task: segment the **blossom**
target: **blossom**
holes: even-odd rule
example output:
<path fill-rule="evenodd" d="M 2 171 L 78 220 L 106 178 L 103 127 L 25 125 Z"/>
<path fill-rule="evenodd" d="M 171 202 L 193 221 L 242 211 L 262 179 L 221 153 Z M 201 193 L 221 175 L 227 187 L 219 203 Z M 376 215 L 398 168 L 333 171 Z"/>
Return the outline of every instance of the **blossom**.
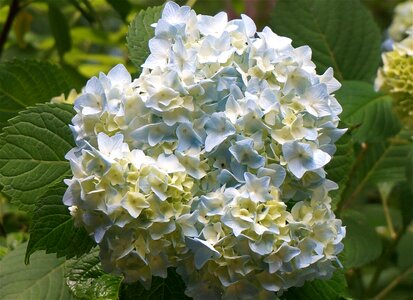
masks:
<path fill-rule="evenodd" d="M 389 34 L 393 41 L 398 42 L 402 40 L 406 37 L 406 32 L 413 29 L 413 22 L 412 18 L 413 12 L 413 1 L 409 0 L 397 5 L 395 9 L 394 16 L 393 20 L 389 28 Z"/>
<path fill-rule="evenodd" d="M 383 63 L 383 67 L 378 70 L 377 77 L 375 83 L 375 89 L 390 93 L 393 99 L 393 107 L 406 127 L 413 128 L 412 118 L 413 112 L 413 27 L 407 37 L 399 43 L 395 43 L 393 47 L 393 51 L 387 52 L 382 54 Z"/>
<path fill-rule="evenodd" d="M 99 245 L 102 264 L 105 271 L 123 275 L 126 281 L 139 281 L 146 287 L 150 286 L 152 276 L 167 277 L 167 267 L 175 267 L 187 286 L 186 294 L 196 299 L 257 297 L 272 299 L 280 292 L 309 280 L 331 277 L 345 231 L 331 209 L 329 192 L 337 186 L 327 179 L 324 168 L 335 152 L 334 144 L 345 130 L 337 129 L 341 107 L 333 94 L 340 86 L 330 67 L 323 75 L 317 75 L 309 46 L 293 48 L 290 38 L 279 36 L 267 27 L 258 33 L 253 21 L 243 14 L 239 20 L 229 20 L 225 13 L 209 16 L 197 15 L 191 8 L 168 1 L 156 25 L 154 37 L 149 41 L 150 54 L 143 65 L 141 75 L 133 81 L 124 67 L 119 65 L 109 72 L 90 79 L 75 101 L 72 129 L 77 146 L 66 154 L 72 169 L 73 177 L 65 181 L 68 187 L 63 200 L 79 226 L 84 226 Z"/>

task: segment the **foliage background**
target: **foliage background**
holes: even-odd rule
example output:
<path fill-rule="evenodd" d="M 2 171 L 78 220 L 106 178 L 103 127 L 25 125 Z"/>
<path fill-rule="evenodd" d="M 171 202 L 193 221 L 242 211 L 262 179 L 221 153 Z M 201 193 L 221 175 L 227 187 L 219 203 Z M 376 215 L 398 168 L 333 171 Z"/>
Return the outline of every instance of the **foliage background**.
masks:
<path fill-rule="evenodd" d="M 341 16 L 343 24 L 349 17 L 349 25 L 324 32 L 327 46 L 333 45 L 332 61 L 323 57 L 323 44 L 318 41 L 320 33 L 302 20 L 308 20 L 304 8 L 311 0 L 194 0 L 188 1 L 198 13 L 213 14 L 225 9 L 232 19 L 243 13 L 250 15 L 261 29 L 269 24 L 277 33 L 291 37 L 296 44 L 309 44 L 313 49 L 319 72 L 324 66 L 333 65 L 337 77 L 344 85 L 337 95 L 344 109 L 342 126 L 351 129 L 338 143 L 338 150 L 335 160 L 327 167 L 332 179 L 342 184 L 340 189 L 334 196 L 337 206 L 336 212 L 347 227 L 347 236 L 342 261 L 345 268 L 329 282 L 314 282 L 299 289 L 292 289 L 282 296 L 287 299 L 412 299 L 413 281 L 413 228 L 411 222 L 413 218 L 413 162 L 411 132 L 403 129 L 392 109 L 392 99 L 387 95 L 375 92 L 372 84 L 380 59 L 380 43 L 385 39 L 385 30 L 391 22 L 393 9 L 400 0 L 362 0 L 367 15 L 372 14 L 375 20 L 365 27 L 356 25 L 368 23 L 357 8 L 358 0 L 314 0 L 320 5 L 312 17 L 323 21 L 326 15 Z M 5 122 L 25 107 L 44 102 L 63 93 L 68 94 L 72 87 L 79 91 L 89 77 L 108 71 L 116 64 L 123 63 L 133 74 L 139 71 L 130 59 L 125 37 L 128 32 L 128 26 L 138 12 L 150 6 L 162 5 L 165 1 L 157 0 L 0 0 L 0 128 L 7 125 L 0 143 L 0 172 L 3 176 L 0 183 L 6 187 L 3 166 L 10 157 L 3 153 L 15 142 L 11 136 L 12 128 L 18 128 L 18 119 L 13 123 Z M 105 274 L 100 270 L 95 251 L 82 257 L 80 261 L 57 258 L 55 254 L 36 253 L 31 256 L 29 266 L 25 266 L 24 257 L 28 263 L 30 254 L 39 249 L 72 257 L 85 252 L 93 246 L 86 241 L 77 243 L 71 254 L 66 254 L 71 243 L 51 245 L 36 238 L 36 220 L 49 219 L 49 210 L 55 211 L 63 187 L 58 187 L 42 197 L 42 209 L 35 209 L 35 202 L 23 202 L 24 194 L 13 194 L 19 201 L 10 203 L 10 193 L 0 194 L 0 299 L 70 299 L 74 297 L 86 299 L 161 299 L 182 299 L 179 289 L 182 285 L 172 270 L 167 280 L 155 280 L 153 291 L 145 292 L 140 286 L 122 284 L 120 279 Z M 362 37 L 353 43 L 370 44 L 369 52 L 360 53 L 348 42 L 353 37 Z M 71 228 L 70 218 L 64 210 L 55 222 Z M 24 100 L 14 107 L 4 106 L 7 96 Z M 349 3 L 355 4 L 354 11 L 333 11 L 340 5 L 347 9 Z M 30 229 L 32 233 L 30 251 L 25 253 Z M 333 42 L 336 35 L 344 36 L 342 44 Z M 53 179 L 60 181 L 65 175 L 64 170 Z M 78 233 L 64 237 L 70 242 Z M 310 28 L 310 32 L 305 34 L 301 26 Z M 28 114 L 35 118 L 36 110 L 32 109 Z M 40 196 L 44 190 L 35 187 Z M 34 215 L 25 211 L 36 210 Z M 182 5 L 187 1 L 175 1 Z M 366 55 L 367 63 L 363 59 L 362 54 Z"/>

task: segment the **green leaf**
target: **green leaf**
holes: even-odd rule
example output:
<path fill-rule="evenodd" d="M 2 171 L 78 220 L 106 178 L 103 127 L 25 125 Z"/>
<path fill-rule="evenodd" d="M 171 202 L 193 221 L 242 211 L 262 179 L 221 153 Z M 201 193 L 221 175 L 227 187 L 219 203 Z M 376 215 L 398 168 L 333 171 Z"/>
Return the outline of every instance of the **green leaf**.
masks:
<path fill-rule="evenodd" d="M 399 132 L 401 127 L 397 117 L 392 108 L 392 98 L 384 94 L 375 92 L 372 85 L 364 82 L 352 81 L 346 81 L 336 95 L 343 108 L 343 112 L 339 117 L 351 127 L 355 127 L 352 133 L 354 140 L 360 142 L 371 142 L 380 141 Z"/>
<path fill-rule="evenodd" d="M 405 183 L 407 182 L 400 182 L 396 187 L 391 195 L 391 198 L 397 199 L 399 204 L 399 210 L 401 214 L 402 218 L 402 225 L 405 229 L 409 226 L 413 219 L 413 190 Z"/>
<path fill-rule="evenodd" d="M 111 299 L 115 300 L 119 298 L 119 290 L 122 279 L 122 277 L 110 275 L 105 273 L 100 266 L 99 249 L 97 248 L 93 251 L 83 256 L 79 259 L 70 261 L 67 268 L 66 279 L 67 285 L 74 295 L 79 299 L 97 300 L 100 299 L 111 300 Z"/>
<path fill-rule="evenodd" d="M 55 40 L 55 44 L 57 48 L 60 57 L 63 58 L 64 54 L 71 50 L 71 44 L 70 29 L 66 18 L 59 8 L 59 6 L 54 3 L 49 3 L 48 17 L 51 31 Z"/>
<path fill-rule="evenodd" d="M 13 60 L 4 63 L 0 63 L 0 128 L 6 125 L 8 120 L 17 115 L 18 112 L 29 106 L 50 101 L 52 97 L 58 96 L 62 93 L 67 94 L 73 88 L 80 90 L 82 86 L 79 81 L 74 81 L 66 72 L 56 65 L 47 62 L 43 62 L 28 60 Z"/>
<path fill-rule="evenodd" d="M 180 277 L 173 268 L 168 268 L 168 274 L 166 279 L 158 277 L 152 277 L 152 284 L 150 290 L 146 290 L 140 283 L 128 284 L 122 284 L 121 297 L 122 300 L 133 300 L 137 299 L 142 300 L 155 300 L 160 299 L 177 300 L 181 300 L 190 299 L 184 294 L 185 289 L 185 285 Z"/>
<path fill-rule="evenodd" d="M 0 299 L 5 300 L 63 300 L 72 299 L 70 292 L 64 282 L 64 273 L 65 259 L 58 259 L 53 255 L 49 255 L 42 253 L 37 253 L 32 256 L 31 262 L 28 266 L 24 264 L 24 260 L 26 244 L 22 244 L 12 251 L 7 254 L 0 262 Z"/>
<path fill-rule="evenodd" d="M 10 126 L 4 128 L 3 133 L 0 137 L 0 184 L 4 187 L 2 192 L 8 196 L 23 209 L 29 212 L 33 211 L 36 200 L 50 188 L 70 175 L 70 164 L 64 157 L 67 152 L 75 146 L 71 131 L 68 126 L 74 114 L 72 107 L 68 105 L 43 104 L 23 111 L 16 117 L 9 121 Z"/>
<path fill-rule="evenodd" d="M 126 19 L 132 7 L 128 0 L 107 0 L 107 1 L 119 14 L 123 20 L 127 20 Z"/>
<path fill-rule="evenodd" d="M 303 300 L 307 299 L 328 300 L 337 300 L 342 298 L 346 291 L 346 282 L 343 272 L 337 271 L 330 280 L 316 280 L 308 282 L 302 287 L 294 287 L 287 290 L 283 295 L 282 299 L 287 300 Z"/>
<path fill-rule="evenodd" d="M 292 38 L 294 46 L 309 45 L 313 51 L 313 59 L 319 72 L 323 72 L 329 67 L 333 67 L 336 77 L 339 81 L 348 80 L 360 80 L 371 81 L 375 76 L 380 60 L 380 52 L 381 34 L 370 13 L 358 0 L 311 0 L 278 0 L 275 8 L 275 12 L 272 18 L 272 27 L 277 34 Z"/>
<path fill-rule="evenodd" d="M 63 204 L 62 200 L 66 187 L 62 182 L 55 187 L 51 189 L 37 201 L 30 232 L 30 238 L 26 253 L 26 263 L 29 263 L 29 259 L 32 254 L 39 250 L 46 250 L 46 253 L 57 253 L 57 257 L 66 256 L 66 258 L 78 257 L 85 253 L 88 253 L 95 244 L 83 227 L 78 228 L 74 226 L 74 221 L 69 212 L 68 207 Z"/>
<path fill-rule="evenodd" d="M 369 223 L 368 219 L 362 214 L 355 211 L 347 211 L 342 216 L 343 223 L 346 227 L 346 236 L 344 240 L 344 247 L 345 267 L 349 269 L 362 267 L 378 258 L 382 252 L 382 243 L 374 228 Z"/>
<path fill-rule="evenodd" d="M 402 237 L 397 247 L 397 264 L 400 268 L 405 269 L 410 268 L 408 267 L 413 266 L 413 255 L 412 257 L 413 249 L 413 232 L 409 231 L 407 231 Z"/>
<path fill-rule="evenodd" d="M 341 201 L 342 194 L 349 179 L 349 174 L 353 164 L 354 160 L 354 153 L 352 140 L 350 134 L 347 133 L 339 139 L 336 143 L 337 150 L 332 159 L 326 167 L 327 177 L 338 184 L 339 189 L 331 192 L 330 195 L 332 198 L 334 206 Z"/>
<path fill-rule="evenodd" d="M 350 179 L 343 194 L 344 202 L 353 201 L 350 199 L 355 199 L 364 189 L 369 183 L 391 182 L 396 183 L 406 181 L 406 157 L 407 157 L 411 147 L 411 141 L 409 141 L 411 134 L 407 131 L 402 130 L 399 134 L 386 141 L 364 145 L 360 151 L 350 174 Z"/>
<path fill-rule="evenodd" d="M 406 172 L 406 176 L 408 183 L 408 184 L 412 191 L 413 191 L 413 145 L 411 146 L 410 152 L 407 159 Z"/>
<path fill-rule="evenodd" d="M 146 9 L 139 12 L 129 26 L 127 37 L 127 44 L 129 51 L 129 56 L 131 60 L 137 68 L 138 75 L 141 73 L 141 66 L 146 60 L 150 53 L 148 42 L 154 35 L 154 28 L 150 25 L 157 22 L 161 16 L 163 6 L 158 6 L 156 7 L 150 7 Z"/>

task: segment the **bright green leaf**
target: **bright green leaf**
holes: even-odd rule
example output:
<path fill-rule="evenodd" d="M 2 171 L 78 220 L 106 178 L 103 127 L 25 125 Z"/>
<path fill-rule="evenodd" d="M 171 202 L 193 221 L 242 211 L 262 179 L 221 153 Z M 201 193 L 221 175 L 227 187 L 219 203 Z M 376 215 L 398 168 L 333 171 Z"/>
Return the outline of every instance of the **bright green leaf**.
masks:
<path fill-rule="evenodd" d="M 128 33 L 127 38 L 127 44 L 129 51 L 129 56 L 132 62 L 134 63 L 138 70 L 138 74 L 142 73 L 141 72 L 141 66 L 146 60 L 150 53 L 148 42 L 154 35 L 154 29 L 150 24 L 156 23 L 160 17 L 163 8 L 162 6 L 150 7 L 145 10 L 141 10 L 130 24 Z"/>
<path fill-rule="evenodd" d="M 181 300 L 190 299 L 184 294 L 185 286 L 182 280 L 178 274 L 172 268 L 168 268 L 168 275 L 166 279 L 158 277 L 152 277 L 152 284 L 150 290 L 146 290 L 140 283 L 128 284 L 123 284 L 121 294 L 123 300 L 136 300 L 134 299 L 145 300 L 165 299 L 172 300 Z"/>
<path fill-rule="evenodd" d="M 49 255 L 42 253 L 37 253 L 32 256 L 31 265 L 25 265 L 24 260 L 26 244 L 22 244 L 12 251 L 7 254 L 0 262 L 0 299 L 5 300 L 65 300 L 72 299 L 70 292 L 64 281 L 64 273 L 65 259 L 58 259 L 53 255 Z"/>
<path fill-rule="evenodd" d="M 105 274 L 100 265 L 99 251 L 97 248 L 93 251 L 83 256 L 79 259 L 70 261 L 67 267 L 66 280 L 67 285 L 74 295 L 79 299 L 97 300 L 100 299 L 109 300 L 113 299 L 114 300 L 118 299 L 120 286 L 122 279 L 122 277 Z"/>
<path fill-rule="evenodd" d="M 74 141 L 69 125 L 74 114 L 72 107 L 68 105 L 43 104 L 23 111 L 16 117 L 9 121 L 10 126 L 4 128 L 3 133 L 0 137 L 0 184 L 4 187 L 2 192 L 7 195 L 24 210 L 32 211 L 37 199 L 46 192 L 49 188 L 70 175 L 70 164 L 64 157 L 69 150 L 74 147 Z"/>
<path fill-rule="evenodd" d="M 342 215 L 343 222 L 346 227 L 346 236 L 344 240 L 344 247 L 345 267 L 349 269 L 361 267 L 373 261 L 379 257 L 382 252 L 382 243 L 374 228 L 369 223 L 366 217 L 362 214 L 355 211 L 348 211 Z"/>
<path fill-rule="evenodd" d="M 89 252 L 94 245 L 93 241 L 83 227 L 78 228 L 74 226 L 74 221 L 69 212 L 68 207 L 63 204 L 62 200 L 66 187 L 63 182 L 40 197 L 36 204 L 36 208 L 34 212 L 32 224 L 30 231 L 30 238 L 26 253 L 26 263 L 29 263 L 29 257 L 35 252 L 39 250 L 46 250 L 46 253 L 57 253 L 57 257 L 65 256 L 69 258 L 76 256 L 78 257 L 85 253 Z"/>
<path fill-rule="evenodd" d="M 342 272 L 336 271 L 333 276 L 330 280 L 315 280 L 307 283 L 302 287 L 294 287 L 287 290 L 283 295 L 282 300 L 304 300 L 308 299 L 327 300 L 338 300 L 342 298 L 346 291 L 346 281 L 344 276 Z"/>
<path fill-rule="evenodd" d="M 4 63 L 0 63 L 0 128 L 6 125 L 8 120 L 17 115 L 18 112 L 30 106 L 40 103 L 49 102 L 52 97 L 58 96 L 62 93 L 68 94 L 71 88 L 80 89 L 79 81 L 74 81 L 71 76 L 56 65 L 46 62 L 42 62 L 27 60 L 13 60 Z"/>
<path fill-rule="evenodd" d="M 70 31 L 68 23 L 64 15 L 59 8 L 59 6 L 54 3 L 49 3 L 49 8 L 48 15 L 50 27 L 52 33 L 55 40 L 55 44 L 57 48 L 60 57 L 62 58 L 65 53 L 71 49 L 71 42 Z"/>
<path fill-rule="evenodd" d="M 333 67 L 337 79 L 341 81 L 346 80 L 360 80 L 371 81 L 375 76 L 380 60 L 380 52 L 381 34 L 370 13 L 358 0 L 279 0 L 276 4 L 271 26 L 277 34 L 286 36 L 291 38 L 295 46 L 309 45 L 313 51 L 313 60 L 316 64 L 319 72 L 323 72 L 329 67 Z"/>
<path fill-rule="evenodd" d="M 359 142 L 369 142 L 380 141 L 397 133 L 400 129 L 400 124 L 397 117 L 392 109 L 392 98 L 384 94 L 375 92 L 372 85 L 364 82 L 350 81 L 346 81 L 336 95 L 343 108 L 343 112 L 339 117 L 351 127 L 355 127 L 352 133 L 354 139 Z"/>

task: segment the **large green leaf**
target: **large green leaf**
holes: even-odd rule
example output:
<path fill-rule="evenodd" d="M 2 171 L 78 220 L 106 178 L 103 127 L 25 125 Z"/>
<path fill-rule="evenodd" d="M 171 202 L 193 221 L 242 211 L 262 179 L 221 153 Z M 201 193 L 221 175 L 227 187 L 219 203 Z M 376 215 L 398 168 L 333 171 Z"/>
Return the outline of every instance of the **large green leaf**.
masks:
<path fill-rule="evenodd" d="M 98 300 L 98 299 L 111 300 L 111 299 L 115 300 L 119 298 L 119 291 L 121 282 L 123 278 L 104 273 L 100 265 L 99 250 L 97 247 L 93 252 L 87 254 L 76 260 L 74 259 L 69 262 L 67 267 L 66 280 L 67 285 L 74 295 L 79 299 Z"/>
<path fill-rule="evenodd" d="M 146 290 L 142 285 L 138 283 L 130 284 L 122 284 L 121 297 L 119 297 L 123 300 L 133 300 L 137 299 L 142 300 L 156 300 L 160 299 L 177 300 L 181 300 L 190 299 L 184 294 L 185 289 L 185 285 L 180 277 L 173 268 L 168 268 L 168 275 L 166 279 L 158 277 L 152 277 L 152 284 L 150 290 Z"/>
<path fill-rule="evenodd" d="M 397 133 L 400 129 L 400 124 L 397 117 L 392 109 L 392 98 L 384 94 L 375 92 L 372 85 L 364 82 L 354 81 L 346 81 L 336 95 L 343 108 L 343 112 L 340 116 L 343 121 L 347 123 L 351 127 L 357 127 L 352 133 L 354 140 L 361 142 L 369 142 L 380 141 Z"/>
<path fill-rule="evenodd" d="M 353 164 L 354 160 L 354 156 L 353 143 L 350 135 L 351 134 L 347 133 L 336 142 L 337 149 L 332 159 L 329 163 L 325 168 L 327 174 L 327 178 L 337 183 L 340 188 L 331 192 L 330 194 L 332 198 L 334 207 L 341 199 L 342 194 L 349 179 L 349 174 Z"/>
<path fill-rule="evenodd" d="M 58 96 L 63 93 L 67 94 L 72 88 L 79 89 L 81 86 L 78 80 L 73 80 L 72 76 L 66 73 L 63 69 L 56 65 L 47 62 L 43 62 L 28 60 L 15 60 L 1 63 L 0 64 L 0 128 L 7 125 L 7 120 L 17 115 L 18 112 L 30 106 L 40 103 L 49 102 L 52 97 Z"/>
<path fill-rule="evenodd" d="M 397 246 L 397 263 L 400 268 L 405 269 L 409 268 L 409 267 L 413 266 L 413 255 L 412 257 L 413 249 L 413 232 L 409 231 L 407 231 L 403 236 Z"/>
<path fill-rule="evenodd" d="M 402 131 L 387 141 L 378 142 L 365 145 L 361 149 L 350 173 L 350 179 L 343 194 L 344 200 L 347 204 L 355 199 L 364 189 L 370 183 L 392 182 L 395 183 L 406 181 L 406 159 L 412 146 L 410 139 L 411 134 L 407 131 Z"/>
<path fill-rule="evenodd" d="M 70 292 L 65 284 L 64 277 L 64 273 L 65 259 L 58 259 L 53 255 L 49 255 L 42 253 L 37 253 L 32 256 L 31 265 L 25 265 L 24 260 L 26 244 L 22 244 L 5 256 L 0 262 L 0 299 L 5 300 L 65 300 L 72 299 Z"/>
<path fill-rule="evenodd" d="M 70 175 L 70 168 L 69 163 L 64 157 L 69 150 L 75 146 L 71 131 L 68 126 L 74 114 L 72 107 L 67 105 L 42 104 L 23 111 L 16 117 L 9 121 L 10 126 L 4 128 L 4 132 L 0 137 L 0 184 L 4 187 L 2 192 L 7 195 L 24 210 L 33 211 L 36 200 L 47 191 L 49 187 L 54 185 Z"/>
<path fill-rule="evenodd" d="M 278 0 L 275 9 L 271 25 L 276 33 L 292 38 L 294 46 L 309 45 L 313 51 L 313 60 L 316 64 L 319 72 L 323 72 L 329 67 L 333 67 L 337 80 L 364 80 L 371 81 L 375 76 L 380 60 L 380 52 L 381 34 L 370 13 L 358 0 Z"/>
<path fill-rule="evenodd" d="M 130 24 L 127 36 L 127 44 L 129 51 L 129 56 L 131 60 L 137 68 L 138 74 L 140 74 L 141 70 L 141 66 L 146 60 L 150 53 L 148 42 L 154 35 L 154 29 L 150 24 L 156 23 L 161 16 L 161 13 L 163 8 L 161 5 L 156 7 L 150 7 L 144 10 L 141 10 Z"/>
<path fill-rule="evenodd" d="M 57 253 L 57 257 L 65 256 L 69 258 L 76 256 L 78 257 L 85 253 L 89 252 L 94 245 L 94 243 L 82 226 L 78 228 L 74 226 L 74 221 L 69 212 L 68 207 L 62 203 L 62 198 L 66 188 L 65 184 L 61 183 L 51 189 L 37 201 L 30 231 L 30 238 L 26 253 L 26 262 L 28 263 L 30 257 L 35 251 L 42 250 L 46 250 L 46 253 Z"/>
<path fill-rule="evenodd" d="M 345 267 L 349 269 L 361 267 L 373 261 L 379 257 L 382 252 L 382 243 L 374 228 L 369 223 L 366 217 L 362 214 L 355 211 L 348 211 L 342 215 L 343 222 L 346 227 L 346 236 L 344 240 L 344 247 Z"/>
<path fill-rule="evenodd" d="M 346 291 L 346 281 L 344 276 L 342 272 L 337 271 L 330 280 L 315 280 L 307 283 L 302 287 L 294 287 L 287 290 L 283 295 L 282 300 L 305 300 L 309 299 L 326 300 L 337 300 L 342 299 Z"/>

